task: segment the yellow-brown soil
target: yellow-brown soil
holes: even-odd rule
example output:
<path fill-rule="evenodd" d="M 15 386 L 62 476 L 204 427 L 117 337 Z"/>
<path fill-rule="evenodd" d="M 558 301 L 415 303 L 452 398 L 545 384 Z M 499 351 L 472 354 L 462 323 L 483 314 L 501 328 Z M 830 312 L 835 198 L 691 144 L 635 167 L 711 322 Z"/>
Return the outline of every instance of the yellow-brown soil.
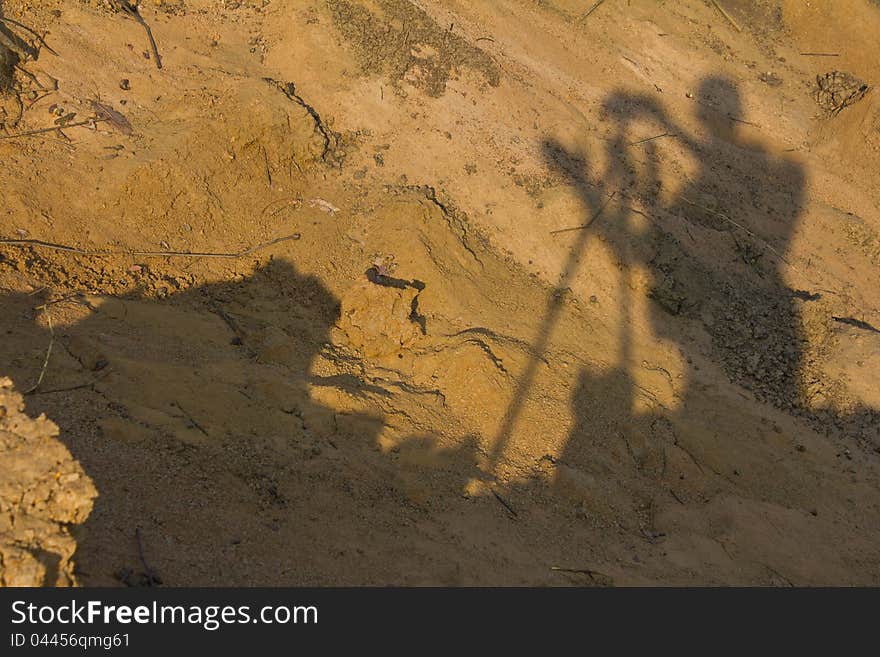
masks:
<path fill-rule="evenodd" d="M 169 585 L 385 585 L 877 584 L 880 580 L 880 330 L 880 44 L 880 7 L 868 0 L 719 0 L 736 27 L 710 1 L 607 0 L 585 17 L 591 3 L 569 0 L 190 0 L 142 2 L 141 13 L 156 39 L 161 70 L 140 24 L 101 1 L 2 0 L 0 14 L 45 36 L 2 22 L 15 41 L 0 41 L 0 66 L 17 59 L 5 91 L 0 77 L 0 369 L 26 396 L 29 414 L 44 413 L 60 427 L 60 439 L 98 492 L 90 515 L 76 520 L 75 578 L 83 585 L 150 582 L 153 569 Z M 841 108 L 817 96 L 818 78 L 837 69 L 867 87 Z M 34 559 L 58 563 L 35 547 Z M 140 561 L 137 531 L 150 569 Z"/>

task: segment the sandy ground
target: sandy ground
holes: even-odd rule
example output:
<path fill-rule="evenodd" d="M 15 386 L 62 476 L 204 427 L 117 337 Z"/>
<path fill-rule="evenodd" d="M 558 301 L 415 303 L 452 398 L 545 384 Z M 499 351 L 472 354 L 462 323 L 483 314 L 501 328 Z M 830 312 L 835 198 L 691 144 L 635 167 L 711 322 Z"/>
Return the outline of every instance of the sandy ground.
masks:
<path fill-rule="evenodd" d="M 880 113 L 880 7 L 870 0 L 718 0 L 617 0 L 547 0 L 159 0 L 141 3 L 161 56 L 158 63 L 142 26 L 104 1 L 2 0 L 0 38 L 0 190 L 0 373 L 26 395 L 28 414 L 44 413 L 60 427 L 60 439 L 98 492 L 90 515 L 64 525 L 77 546 L 69 579 L 89 585 L 271 585 L 843 585 L 880 583 Z"/>

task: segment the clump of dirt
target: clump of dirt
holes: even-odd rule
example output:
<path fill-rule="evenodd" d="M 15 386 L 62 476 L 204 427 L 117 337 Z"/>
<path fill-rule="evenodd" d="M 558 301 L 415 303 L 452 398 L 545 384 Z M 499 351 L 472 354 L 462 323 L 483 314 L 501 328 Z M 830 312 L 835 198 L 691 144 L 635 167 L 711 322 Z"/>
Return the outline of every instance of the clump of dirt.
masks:
<path fill-rule="evenodd" d="M 837 114 L 847 107 L 852 105 L 862 99 L 868 91 L 868 84 L 851 74 L 839 71 L 831 71 L 822 76 L 817 76 L 816 102 L 829 114 Z"/>
<path fill-rule="evenodd" d="M 393 82 L 407 80 L 430 96 L 442 96 L 451 77 L 466 68 L 481 73 L 492 87 L 500 83 L 500 70 L 487 54 L 453 32 L 454 25 L 444 29 L 420 8 L 404 0 L 382 0 L 379 4 L 382 14 L 376 14 L 363 6 L 343 0 L 329 3 L 334 22 L 345 39 L 352 43 L 359 55 L 363 72 L 367 74 L 386 72 Z"/>
<path fill-rule="evenodd" d="M 23 397 L 14 390 L 10 378 L 0 378 L 0 586 L 72 585 L 76 583 L 72 558 L 77 544 L 69 528 L 84 522 L 91 512 L 93 500 L 97 494 L 92 481 L 58 438 L 58 427 L 44 416 L 33 419 L 24 413 Z"/>
<path fill-rule="evenodd" d="M 352 288 L 348 302 L 343 304 L 345 310 L 342 320 L 341 328 L 346 332 L 352 345 L 370 356 L 388 353 L 395 353 L 412 345 L 420 334 L 419 326 L 412 318 L 418 290 L 411 288 L 388 287 L 365 281 Z"/>

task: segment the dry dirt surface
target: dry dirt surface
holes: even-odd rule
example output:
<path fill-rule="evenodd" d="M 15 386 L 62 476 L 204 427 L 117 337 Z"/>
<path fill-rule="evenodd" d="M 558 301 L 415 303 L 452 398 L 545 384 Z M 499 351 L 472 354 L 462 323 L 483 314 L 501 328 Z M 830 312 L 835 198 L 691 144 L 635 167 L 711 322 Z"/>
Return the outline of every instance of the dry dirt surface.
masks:
<path fill-rule="evenodd" d="M 8 441 L 42 444 L 58 465 L 20 463 L 2 474 L 2 567 L 20 557 L 45 584 L 120 585 L 880 585 L 880 153 L 880 6 L 870 0 L 604 0 L 149 0 L 132 12 L 104 0 L 0 0 L 0 372 L 26 394 L 28 413 L 46 415 L 34 432 Z M 40 479 L 40 502 L 8 505 Z M 23 516 L 41 527 L 32 538 Z"/>

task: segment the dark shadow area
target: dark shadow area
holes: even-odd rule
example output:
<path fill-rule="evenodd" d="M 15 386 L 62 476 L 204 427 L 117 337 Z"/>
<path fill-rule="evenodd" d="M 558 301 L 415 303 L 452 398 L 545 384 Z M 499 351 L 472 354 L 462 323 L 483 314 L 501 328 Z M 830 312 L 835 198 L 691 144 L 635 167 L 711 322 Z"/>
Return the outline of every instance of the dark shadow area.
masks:
<path fill-rule="evenodd" d="M 8 131 L 19 124 L 27 110 L 36 102 L 55 89 L 57 82 L 51 78 L 50 86 L 46 86 L 32 73 L 23 66 L 30 61 L 37 61 L 43 48 L 53 53 L 58 54 L 45 42 L 44 35 L 32 27 L 4 14 L 3 2 L 0 2 L 0 130 Z M 17 70 L 21 75 L 16 75 Z"/>
<path fill-rule="evenodd" d="M 386 419 L 316 401 L 323 393 L 367 394 L 379 409 L 397 393 L 350 373 L 311 373 L 317 357 L 332 350 L 331 330 L 340 318 L 340 302 L 321 281 L 280 260 L 269 260 L 241 279 L 187 287 L 185 268 L 163 277 L 163 295 L 140 289 L 94 303 L 77 294 L 63 302 L 82 305 L 85 318 L 50 331 L 34 329 L 39 306 L 50 301 L 37 292 L 0 296 L 0 330 L 11 362 L 3 366 L 23 391 L 33 384 L 47 344 L 56 345 L 47 378 L 28 399 L 28 413 L 44 412 L 61 426 L 61 438 L 100 492 L 93 512 L 78 534 L 80 576 L 87 585 L 156 583 L 171 585 L 473 584 L 558 583 L 562 572 L 575 584 L 596 583 L 588 560 L 615 542 L 627 556 L 661 539 L 654 525 L 657 492 L 668 493 L 684 506 L 667 479 L 686 476 L 695 501 L 708 502 L 716 483 L 739 474 L 710 472 L 677 439 L 673 425 L 690 413 L 700 395 L 688 370 L 679 391 L 680 410 L 633 410 L 642 396 L 627 366 L 633 360 L 632 293 L 628 284 L 619 285 L 621 365 L 602 372 L 581 368 L 571 398 L 572 427 L 561 453 L 522 467 L 507 486 L 493 479 L 546 355 L 576 277 L 591 265 L 581 261 L 587 242 L 600 234 L 616 256 L 623 276 L 635 266 L 650 272 L 652 334 L 677 344 L 685 357 L 695 347 L 680 334 L 683 319 L 700 323 L 712 339 L 712 356 L 732 381 L 754 391 L 760 399 L 824 427 L 876 426 L 876 414 L 822 416 L 808 407 L 802 391 L 806 354 L 801 309 L 822 292 L 789 289 L 784 282 L 785 257 L 803 204 L 804 173 L 797 164 L 775 158 L 739 134 L 741 103 L 734 85 L 714 77 L 701 84 L 697 107 L 706 138 L 689 138 L 651 98 L 621 93 L 608 97 L 603 109 L 614 128 L 606 152 L 607 170 L 594 173 L 594 158 L 552 142 L 544 144 L 545 159 L 578 193 L 585 213 L 558 281 L 547 298 L 527 361 L 488 454 L 470 434 L 450 447 L 427 426 L 393 446 L 379 442 Z M 635 127 L 648 122 L 684 144 L 699 164 L 697 173 L 670 202 L 662 195 L 658 140 L 638 140 Z M 49 276 L 60 269 L 70 290 L 105 279 L 93 260 L 75 262 L 89 271 L 81 280 L 24 249 L 15 264 Z M 398 289 L 425 286 L 375 270 L 366 275 L 375 284 Z M 647 230 L 633 231 L 634 205 L 651 210 Z M 711 570 L 696 561 L 689 574 L 706 579 Z M 402 427 L 419 427 L 401 408 Z M 410 320 L 421 318 L 414 303 Z"/>
<path fill-rule="evenodd" d="M 12 46 L 18 42 L 18 38 L 6 27 L 4 20 L 4 9 L 2 0 L 0 0 L 0 94 L 8 93 L 14 86 L 14 82 L 15 68 L 20 59 L 17 52 Z"/>
<path fill-rule="evenodd" d="M 33 28 L 5 15 L 3 5 L 0 1 L 0 58 L 4 58 L 4 52 L 9 53 L 12 66 L 16 65 L 24 58 L 36 60 L 39 56 L 40 48 L 45 46 L 45 40 Z M 32 42 L 21 36 L 18 32 L 28 37 Z"/>
<path fill-rule="evenodd" d="M 791 290 L 784 281 L 786 255 L 804 203 L 805 173 L 797 162 L 773 157 L 759 145 L 741 136 L 742 102 L 733 81 L 712 76 L 701 83 L 696 101 L 696 114 L 707 138 L 692 138 L 671 120 L 660 105 L 648 97 L 617 92 L 607 99 L 602 109 L 615 128 L 606 151 L 607 169 L 593 182 L 588 154 L 569 151 L 556 142 L 544 144 L 546 161 L 576 189 L 584 207 L 585 227 L 574 246 L 569 262 L 575 262 L 589 235 L 600 236 L 614 252 L 624 272 L 634 266 L 646 267 L 651 277 L 651 325 L 655 335 L 676 342 L 690 363 L 689 351 L 695 348 L 681 333 L 681 319 L 699 322 L 712 339 L 712 359 L 721 365 L 730 380 L 753 392 L 758 399 L 806 420 L 819 431 L 842 430 L 857 438 L 868 439 L 878 428 L 878 413 L 871 408 L 844 414 L 811 408 L 808 387 L 814 376 L 807 354 L 808 341 L 802 316 L 804 306 L 823 297 L 819 290 Z M 679 140 L 699 163 L 696 175 L 679 189 L 672 201 L 663 200 L 660 176 L 661 158 L 657 145 L 660 138 Z M 608 375 L 597 377 L 584 370 L 573 405 L 577 421 L 561 461 L 580 452 L 585 433 L 583 427 L 594 421 L 583 411 L 590 406 L 591 390 L 602 390 Z M 621 285 L 623 363 L 628 361 L 628 285 Z M 658 136 L 639 140 L 634 129 L 639 123 L 659 127 Z M 637 213 L 647 219 L 648 230 L 633 234 L 628 220 Z M 683 393 L 682 409 L 689 407 L 690 386 Z"/>
<path fill-rule="evenodd" d="M 586 178 L 588 172 L 557 144 L 545 145 L 548 162 L 567 177 L 582 199 L 588 216 L 596 212 L 598 195 L 617 194 L 616 212 L 599 217 L 592 231 L 603 236 L 624 266 L 647 266 L 655 280 L 651 292 L 656 334 L 680 342 L 680 337 L 668 330 L 676 325 L 663 316 L 685 316 L 701 320 L 709 331 L 731 379 L 751 389 L 767 401 L 784 408 L 795 408 L 804 342 L 797 305 L 804 302 L 784 284 L 781 268 L 802 204 L 804 173 L 795 162 L 773 162 L 758 145 L 743 141 L 737 130 L 740 101 L 735 85 L 721 78 L 710 78 L 701 83 L 696 112 L 709 137 L 704 141 L 692 139 L 676 126 L 651 98 L 620 94 L 612 95 L 602 107 L 615 126 L 615 137 L 609 141 L 606 156 L 609 168 L 601 177 L 601 191 Z M 659 157 L 656 139 L 638 144 L 633 128 L 639 121 L 662 127 L 669 137 L 684 143 L 699 163 L 699 170 L 670 203 L 660 204 Z M 635 211 L 626 204 L 634 201 L 651 210 L 648 232 L 632 236 L 626 219 Z"/>
<path fill-rule="evenodd" d="M 195 286 L 160 299 L 136 291 L 95 305 L 79 294 L 62 302 L 90 308 L 87 318 L 69 326 L 33 331 L 35 315 L 47 312 L 59 315 L 58 306 L 40 308 L 42 295 L 8 294 L 0 298 L 6 353 L 12 360 L 3 365 L 23 391 L 33 383 L 33 355 L 52 341 L 54 348 L 45 381 L 26 398 L 30 414 L 45 412 L 61 427 L 61 438 L 99 490 L 92 514 L 76 531 L 79 545 L 76 559 L 83 582 L 92 585 L 162 580 L 165 584 L 248 585 L 309 581 L 288 551 L 307 548 L 306 561 L 347 542 L 346 536 L 370 531 L 359 502 L 346 509 L 336 507 L 340 490 L 362 498 L 367 487 L 389 485 L 366 476 L 361 484 L 346 462 L 348 458 L 380 464 L 382 457 L 373 450 L 382 421 L 372 416 L 337 412 L 311 400 L 311 385 L 347 387 L 357 382 L 310 376 L 311 361 L 329 342 L 329 331 L 339 317 L 339 302 L 316 277 L 302 275 L 290 264 L 273 259 L 242 280 Z M 316 530 L 334 518 L 339 522 L 338 534 Z"/>

